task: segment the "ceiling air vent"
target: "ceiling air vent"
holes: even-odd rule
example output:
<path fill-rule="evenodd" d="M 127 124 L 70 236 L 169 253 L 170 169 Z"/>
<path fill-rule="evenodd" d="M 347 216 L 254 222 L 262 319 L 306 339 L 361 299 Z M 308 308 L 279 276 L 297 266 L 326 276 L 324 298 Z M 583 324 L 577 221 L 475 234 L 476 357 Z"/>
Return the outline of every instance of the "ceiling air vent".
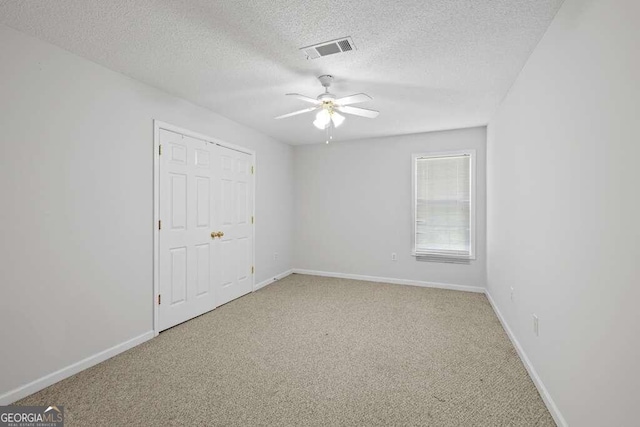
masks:
<path fill-rule="evenodd" d="M 313 59 L 338 53 L 351 51 L 356 49 L 350 36 L 343 38 L 321 43 L 299 49 L 305 54 L 307 59 Z"/>

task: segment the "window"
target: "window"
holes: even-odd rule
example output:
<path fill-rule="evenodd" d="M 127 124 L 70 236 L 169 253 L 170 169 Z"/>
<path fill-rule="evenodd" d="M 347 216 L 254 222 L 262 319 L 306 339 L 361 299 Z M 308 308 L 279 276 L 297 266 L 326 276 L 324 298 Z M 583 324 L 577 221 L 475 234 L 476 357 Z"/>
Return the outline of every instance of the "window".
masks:
<path fill-rule="evenodd" d="M 475 259 L 475 150 L 455 152 L 413 155 L 413 204 L 414 228 L 413 255 L 444 260 L 462 260 Z"/>

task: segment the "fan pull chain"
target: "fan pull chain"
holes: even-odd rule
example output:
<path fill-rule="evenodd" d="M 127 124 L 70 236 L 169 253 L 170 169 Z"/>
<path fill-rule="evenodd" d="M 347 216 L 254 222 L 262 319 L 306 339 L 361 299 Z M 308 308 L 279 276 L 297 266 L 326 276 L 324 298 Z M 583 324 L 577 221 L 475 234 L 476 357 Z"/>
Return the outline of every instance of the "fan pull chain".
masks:
<path fill-rule="evenodd" d="M 325 129 L 326 129 L 326 144 L 330 144 L 329 143 L 333 138 L 332 131 L 335 127 L 333 121 L 334 120 L 331 120 Z"/>

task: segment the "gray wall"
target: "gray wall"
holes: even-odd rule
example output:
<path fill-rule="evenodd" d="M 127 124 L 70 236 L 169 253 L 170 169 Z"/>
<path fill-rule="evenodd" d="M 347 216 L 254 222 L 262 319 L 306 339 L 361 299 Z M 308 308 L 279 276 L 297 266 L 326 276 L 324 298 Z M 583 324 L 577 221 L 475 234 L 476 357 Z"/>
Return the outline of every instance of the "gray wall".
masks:
<path fill-rule="evenodd" d="M 257 151 L 256 256 L 256 284 L 291 268 L 293 194 L 291 147 L 205 110 L 6 27 L 0 26 L 0 129 L 2 133 L 0 163 L 0 342 L 0 396 L 8 391 L 144 333 L 152 330 L 153 118 L 253 149 Z M 273 252 L 279 252 L 279 260 L 273 261 Z"/>
<path fill-rule="evenodd" d="M 295 202 L 295 268 L 337 273 L 343 273 L 481 287 L 485 286 L 485 127 L 460 130 L 419 134 L 294 147 Z M 465 149 L 477 149 L 477 259 L 469 265 L 450 264 L 418 261 L 411 254 L 412 213 L 411 184 L 411 153 L 418 153 Z M 398 262 L 391 261 L 391 252 L 397 252 Z"/>
<path fill-rule="evenodd" d="M 640 245 L 640 167 L 640 131 L 637 123 L 640 118 L 640 29 L 637 19 L 640 14 L 640 2 L 633 0 L 587 1 L 567 0 L 488 127 L 488 290 L 569 426 L 638 426 L 640 366 Z M 539 315 L 539 337 L 533 335 L 532 314 Z M 510 286 L 514 287 L 514 301 L 510 299 Z"/>

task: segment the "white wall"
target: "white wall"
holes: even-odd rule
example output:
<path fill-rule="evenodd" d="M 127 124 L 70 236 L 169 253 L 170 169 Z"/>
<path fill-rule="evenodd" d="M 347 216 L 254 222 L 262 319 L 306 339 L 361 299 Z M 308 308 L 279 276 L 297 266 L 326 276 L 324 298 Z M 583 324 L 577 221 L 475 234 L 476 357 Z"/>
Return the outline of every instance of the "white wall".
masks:
<path fill-rule="evenodd" d="M 291 268 L 293 194 L 291 147 L 208 111 L 6 27 L 0 25 L 0 124 L 1 140 L 0 171 L 0 395 L 152 329 L 153 118 L 257 150 L 256 255 L 256 283 Z M 278 262 L 273 260 L 273 252 L 279 252 Z"/>
<path fill-rule="evenodd" d="M 486 128 L 474 128 L 461 130 L 418 134 L 294 147 L 295 203 L 295 244 L 294 267 L 300 269 L 381 277 L 481 287 L 485 285 L 485 154 Z M 466 149 L 477 149 L 477 259 L 469 265 L 452 264 L 417 261 L 411 254 L 412 213 L 411 184 L 411 154 L 416 153 Z M 391 261 L 391 252 L 397 252 L 398 262 Z"/>
<path fill-rule="evenodd" d="M 637 162 L 640 157 L 640 25 L 640 2 L 634 0 L 585 1 L 567 0 L 489 125 L 488 150 L 488 289 L 568 425 L 576 426 L 638 426 L 640 339 L 640 169 Z M 532 313 L 539 315 L 540 335 L 536 338 L 532 331 Z M 515 301 L 510 302 L 509 286 L 515 287 Z"/>

